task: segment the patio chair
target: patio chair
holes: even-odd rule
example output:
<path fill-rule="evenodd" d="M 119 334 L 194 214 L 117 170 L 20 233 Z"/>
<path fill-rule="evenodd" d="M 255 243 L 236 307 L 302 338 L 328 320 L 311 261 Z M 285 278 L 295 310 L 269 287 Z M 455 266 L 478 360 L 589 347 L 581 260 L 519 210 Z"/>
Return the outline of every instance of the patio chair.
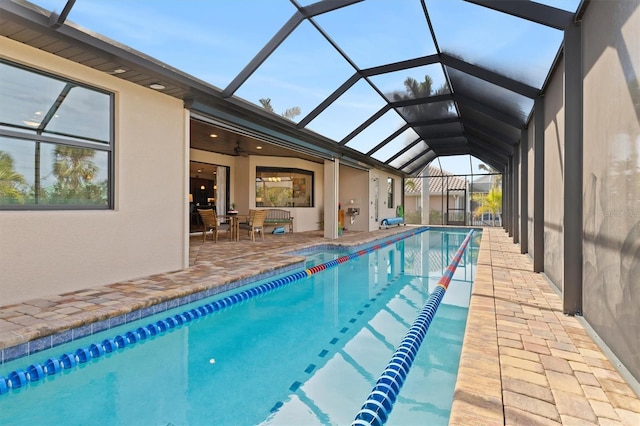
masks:
<path fill-rule="evenodd" d="M 212 209 L 198 209 L 198 213 L 199 213 L 202 219 L 203 223 L 203 242 L 205 241 L 207 232 L 211 230 L 213 234 L 213 239 L 217 244 L 218 238 L 218 233 L 222 230 L 227 232 L 230 240 L 231 238 L 231 230 L 229 224 L 221 224 L 218 219 L 216 212 Z"/>
<path fill-rule="evenodd" d="M 256 210 L 254 209 L 249 209 L 249 213 L 246 217 L 245 215 L 245 220 L 239 223 L 239 229 L 247 230 L 249 237 L 251 234 L 251 223 L 252 225 L 254 215 Z"/>
<path fill-rule="evenodd" d="M 263 242 L 264 240 L 264 222 L 268 212 L 268 210 L 254 210 L 252 219 L 250 216 L 249 232 L 251 240 L 255 242 L 255 233 L 258 232 L 261 234 Z"/>

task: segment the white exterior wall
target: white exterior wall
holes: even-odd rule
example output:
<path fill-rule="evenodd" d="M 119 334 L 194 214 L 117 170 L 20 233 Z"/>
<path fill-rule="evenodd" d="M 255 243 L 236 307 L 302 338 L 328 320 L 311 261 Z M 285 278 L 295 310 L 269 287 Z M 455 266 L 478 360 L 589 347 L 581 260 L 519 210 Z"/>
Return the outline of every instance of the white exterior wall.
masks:
<path fill-rule="evenodd" d="M 188 175 L 186 152 L 188 128 L 182 102 L 178 100 L 16 42 L 0 37 L 0 54 L 3 58 L 71 79 L 115 93 L 115 210 L 31 211 L 0 211 L 0 302 L 5 304 L 57 294 L 183 268 L 188 241 L 184 231 L 187 218 L 185 183 Z"/>

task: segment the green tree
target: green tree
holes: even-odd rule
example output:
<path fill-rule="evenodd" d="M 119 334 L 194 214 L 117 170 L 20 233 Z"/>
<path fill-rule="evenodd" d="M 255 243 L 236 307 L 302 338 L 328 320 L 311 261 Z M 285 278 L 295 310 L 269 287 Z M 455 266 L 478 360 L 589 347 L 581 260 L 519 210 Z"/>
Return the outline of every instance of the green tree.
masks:
<path fill-rule="evenodd" d="M 27 190 L 27 183 L 25 177 L 14 170 L 14 162 L 13 157 L 8 153 L 0 150 L 0 204 L 23 204 L 25 199 L 25 194 Z"/>
<path fill-rule="evenodd" d="M 493 218 L 494 224 L 495 226 L 495 218 L 499 218 L 499 226 L 501 223 L 500 212 L 502 208 L 502 190 L 500 186 L 494 184 L 488 193 L 476 193 L 472 195 L 472 199 L 476 202 L 478 206 L 473 213 L 477 216 L 481 216 L 486 213 L 491 213 Z"/>
<path fill-rule="evenodd" d="M 301 110 L 299 106 L 294 106 L 296 107 L 289 108 L 282 113 L 281 116 L 290 120 L 293 120 L 297 116 L 301 114 Z M 269 112 L 274 113 L 276 112 L 271 104 L 271 98 L 260 98 L 259 101 L 263 108 Z"/>

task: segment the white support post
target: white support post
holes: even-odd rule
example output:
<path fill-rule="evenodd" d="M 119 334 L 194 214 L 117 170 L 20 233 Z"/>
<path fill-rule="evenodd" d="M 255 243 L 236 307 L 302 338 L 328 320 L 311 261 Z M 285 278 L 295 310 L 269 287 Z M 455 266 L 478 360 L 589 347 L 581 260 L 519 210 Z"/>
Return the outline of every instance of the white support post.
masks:
<path fill-rule="evenodd" d="M 324 160 L 324 237 L 330 239 L 338 239 L 338 213 L 339 191 L 339 160 L 335 159 L 334 161 L 328 160 Z"/>

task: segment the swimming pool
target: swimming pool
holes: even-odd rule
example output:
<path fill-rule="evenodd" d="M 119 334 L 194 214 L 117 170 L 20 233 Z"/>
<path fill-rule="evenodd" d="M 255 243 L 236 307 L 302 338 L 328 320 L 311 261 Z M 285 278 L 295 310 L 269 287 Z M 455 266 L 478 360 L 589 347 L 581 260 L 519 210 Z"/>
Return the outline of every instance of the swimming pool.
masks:
<path fill-rule="evenodd" d="M 467 232 L 461 231 L 445 233 L 429 230 L 305 278 L 289 283 L 183 325 L 102 356 L 0 396 L 0 424 L 324 424 L 349 424 L 443 272 Z M 447 424 L 452 397 L 473 274 L 473 253 L 480 243 L 474 240 L 464 261 L 458 268 L 390 417 L 389 423 L 405 424 L 417 421 L 423 424 Z M 0 377 L 34 363 L 119 335 L 153 322 L 203 306 L 212 300 L 202 300 L 189 307 L 184 307 L 79 340 L 2 366 Z M 312 263 L 335 259 L 341 254 L 329 252 L 309 255 Z M 272 282 L 276 277 L 255 284 Z"/>

